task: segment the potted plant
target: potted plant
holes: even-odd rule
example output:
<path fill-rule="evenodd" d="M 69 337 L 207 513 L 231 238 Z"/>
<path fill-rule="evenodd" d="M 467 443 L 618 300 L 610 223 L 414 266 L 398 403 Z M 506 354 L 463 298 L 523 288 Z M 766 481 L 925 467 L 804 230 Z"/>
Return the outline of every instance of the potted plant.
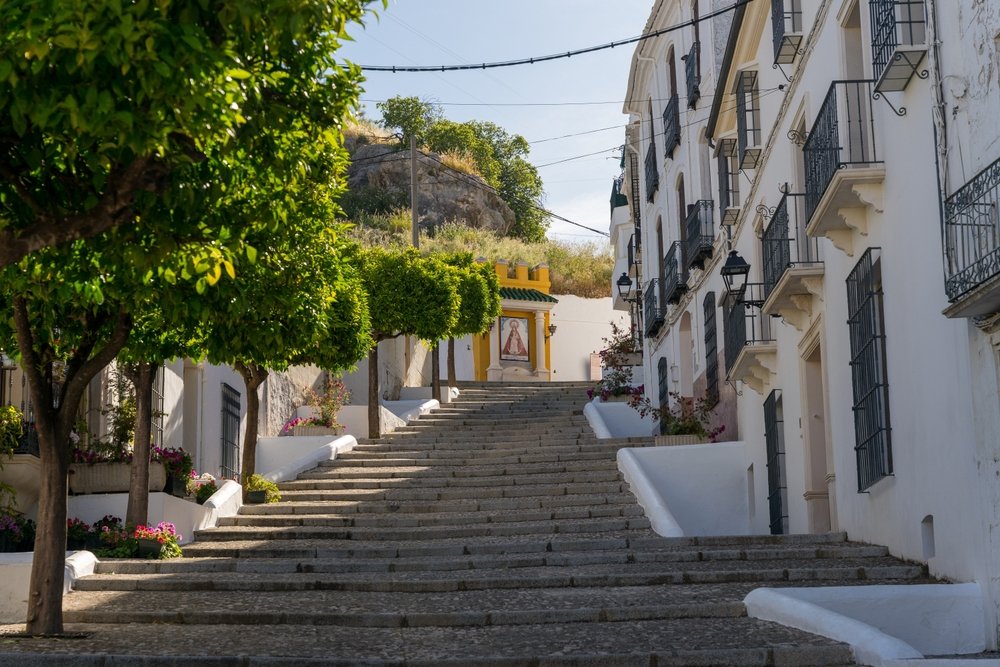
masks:
<path fill-rule="evenodd" d="M 280 501 L 281 495 L 276 483 L 266 479 L 259 474 L 253 474 L 246 482 L 244 487 L 246 502 L 251 504 L 274 503 Z"/>
<path fill-rule="evenodd" d="M 338 435 L 344 430 L 344 426 L 337 421 L 337 417 L 342 407 L 350 403 L 351 394 L 340 379 L 327 377 L 322 394 L 309 387 L 304 389 L 306 404 L 312 408 L 315 414 L 307 417 L 297 417 L 286 423 L 282 430 L 283 435 L 306 436 L 311 435 Z"/>
<path fill-rule="evenodd" d="M 174 524 L 167 522 L 161 522 L 155 527 L 140 525 L 134 529 L 132 536 L 136 541 L 136 556 L 142 558 L 152 558 L 163 559 L 179 557 L 182 552 L 179 543 L 182 536 L 177 533 Z"/>
<path fill-rule="evenodd" d="M 198 504 L 203 504 L 219 489 L 214 478 L 206 481 L 198 483 L 195 490 L 195 499 Z"/>
<path fill-rule="evenodd" d="M 182 448 L 167 448 L 153 447 L 152 460 L 161 462 L 164 466 L 166 474 L 166 485 L 164 490 L 171 495 L 182 498 L 187 495 L 187 488 L 193 469 L 193 461 L 191 455 Z"/>
<path fill-rule="evenodd" d="M 91 532 L 91 527 L 79 518 L 67 518 L 67 550 L 72 551 L 81 550 L 87 548 L 88 537 Z"/>
<path fill-rule="evenodd" d="M 0 511 L 0 552 L 12 552 L 29 551 L 33 549 L 35 526 L 34 522 L 13 510 L 9 508 Z"/>

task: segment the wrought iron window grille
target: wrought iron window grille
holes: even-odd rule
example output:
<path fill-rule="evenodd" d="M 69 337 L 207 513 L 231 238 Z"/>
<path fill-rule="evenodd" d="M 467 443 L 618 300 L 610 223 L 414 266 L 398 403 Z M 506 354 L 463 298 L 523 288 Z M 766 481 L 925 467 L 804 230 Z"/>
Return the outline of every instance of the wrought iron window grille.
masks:
<path fill-rule="evenodd" d="M 647 338 L 655 336 L 660 330 L 664 323 L 664 314 L 659 302 L 659 289 L 658 280 L 654 278 L 648 282 L 643 296 L 644 333 Z"/>
<path fill-rule="evenodd" d="M 736 84 L 737 126 L 738 153 L 740 169 L 755 169 L 758 165 L 761 153 L 761 129 L 758 80 L 758 74 L 755 70 L 742 71 L 738 76 Z"/>
<path fill-rule="evenodd" d="M 700 41 L 694 41 L 689 52 L 680 58 L 685 62 L 685 67 L 687 94 L 687 104 L 688 108 L 695 108 L 697 101 L 700 97 Z"/>
<path fill-rule="evenodd" d="M 688 207 L 688 214 L 685 223 L 686 233 L 684 253 L 688 270 L 695 268 L 704 268 L 704 261 L 712 257 L 715 240 L 713 214 L 714 204 L 713 200 L 700 200 Z"/>
<path fill-rule="evenodd" d="M 923 80 L 929 76 L 928 70 L 919 68 L 927 52 L 926 11 L 924 0 L 869 0 L 873 71 L 876 81 L 875 90 L 879 93 L 904 90 L 914 75 Z"/>
<path fill-rule="evenodd" d="M 716 404 L 719 399 L 719 378 L 716 319 L 716 300 L 714 292 L 708 292 L 703 302 L 704 324 L 705 332 L 704 337 L 706 360 L 706 386 L 705 397 L 709 404 Z"/>
<path fill-rule="evenodd" d="M 720 224 L 725 225 L 732 225 L 736 223 L 740 211 L 739 166 L 737 155 L 737 140 L 733 138 L 727 138 L 719 141 L 716 155 L 718 172 Z"/>
<path fill-rule="evenodd" d="M 684 248 L 680 241 L 671 244 L 664 258 L 663 300 L 668 304 L 675 304 L 679 302 L 681 297 L 687 290 L 687 280 L 688 276 L 686 267 L 683 261 Z"/>
<path fill-rule="evenodd" d="M 783 419 L 780 390 L 774 389 L 764 402 L 765 444 L 767 463 L 769 518 L 771 535 L 785 534 L 789 531 L 787 509 L 787 490 L 785 464 L 785 448 L 783 426 Z"/>
<path fill-rule="evenodd" d="M 674 150 L 680 145 L 680 129 L 679 100 L 678 96 L 675 92 L 669 99 L 666 105 L 662 116 L 664 131 L 664 139 L 665 159 L 672 159 Z"/>
<path fill-rule="evenodd" d="M 659 185 L 659 176 L 656 155 L 655 142 L 651 139 L 648 146 L 645 159 L 646 198 L 647 202 L 653 202 Z"/>
<path fill-rule="evenodd" d="M 637 228 L 640 224 L 641 220 L 641 208 L 640 187 L 638 157 L 634 152 L 630 152 L 631 193 L 632 216 Z"/>
<path fill-rule="evenodd" d="M 801 48 L 802 38 L 802 13 L 800 0 L 771 0 L 772 10 L 771 14 L 774 57 L 774 66 L 793 63 L 796 57 L 804 52 Z"/>
<path fill-rule="evenodd" d="M 865 492 L 877 482 L 893 472 L 886 358 L 886 343 L 880 256 L 880 248 L 868 248 L 846 280 L 851 354 L 850 366 L 852 375 L 853 405 L 858 492 Z"/>

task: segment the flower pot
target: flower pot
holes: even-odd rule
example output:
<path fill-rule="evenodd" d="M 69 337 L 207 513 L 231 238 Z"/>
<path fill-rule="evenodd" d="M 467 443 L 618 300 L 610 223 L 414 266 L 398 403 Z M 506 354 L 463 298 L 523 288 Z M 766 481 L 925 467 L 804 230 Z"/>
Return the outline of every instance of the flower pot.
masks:
<path fill-rule="evenodd" d="M 19 543 L 5 533 L 5 534 L 0 535 L 0 553 L 9 553 L 17 551 Z"/>
<path fill-rule="evenodd" d="M 158 540 L 154 539 L 141 538 L 137 540 L 138 544 L 136 556 L 140 558 L 159 558 L 162 547 Z"/>
<path fill-rule="evenodd" d="M 262 504 L 266 503 L 266 490 L 254 490 L 252 491 L 246 491 L 246 502 L 249 504 Z"/>
<path fill-rule="evenodd" d="M 294 426 L 292 430 L 292 436 L 326 436 L 330 435 L 335 436 L 340 434 L 340 429 L 331 427 L 323 426 L 308 425 L 304 426 Z"/>
<path fill-rule="evenodd" d="M 78 551 L 86 549 L 86 538 L 67 538 L 67 551 Z"/>
<path fill-rule="evenodd" d="M 69 489 L 72 494 L 123 493 L 128 493 L 131 470 L 131 463 L 100 463 L 90 464 L 70 464 Z M 149 482 L 148 487 L 150 491 L 158 491 L 163 489 L 166 481 L 165 469 L 162 463 L 152 462 L 149 465 Z"/>
<path fill-rule="evenodd" d="M 166 478 L 166 486 L 164 487 L 164 491 L 169 494 L 176 497 L 183 498 L 187 496 L 187 480 L 180 476 L 169 474 Z"/>

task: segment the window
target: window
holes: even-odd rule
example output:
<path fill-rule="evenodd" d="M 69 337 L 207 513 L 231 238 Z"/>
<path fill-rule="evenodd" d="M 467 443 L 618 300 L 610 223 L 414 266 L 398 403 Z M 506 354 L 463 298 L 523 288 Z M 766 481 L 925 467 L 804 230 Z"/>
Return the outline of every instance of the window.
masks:
<path fill-rule="evenodd" d="M 760 145 L 761 139 L 758 76 L 756 71 L 744 71 L 739 74 L 736 83 L 736 94 L 739 161 L 741 169 L 756 169 L 760 156 Z"/>
<path fill-rule="evenodd" d="M 882 281 L 879 248 L 869 248 L 848 276 L 847 286 L 853 396 L 853 408 L 855 427 L 855 446 L 859 492 L 864 492 L 882 478 L 892 474 L 891 436 L 886 365 Z"/>
<path fill-rule="evenodd" d="M 228 384 L 222 383 L 222 436 L 221 440 L 222 456 L 220 471 L 223 477 L 239 480 L 240 470 L 240 453 L 239 440 L 241 401 L 241 396 L 239 392 Z"/>
<path fill-rule="evenodd" d="M 706 400 L 711 404 L 717 403 L 719 399 L 719 379 L 716 318 L 716 301 L 714 292 L 709 292 L 703 302 L 705 329 L 704 337 L 706 358 Z"/>
<path fill-rule="evenodd" d="M 669 398 L 668 375 L 668 363 L 665 357 L 661 357 L 658 361 L 657 368 L 658 394 L 659 405 L 661 408 L 667 405 Z"/>
<path fill-rule="evenodd" d="M 165 385 L 166 365 L 158 367 L 152 390 L 151 440 L 154 446 L 165 447 L 163 439 L 165 409 Z"/>
<path fill-rule="evenodd" d="M 775 389 L 770 393 L 764 404 L 765 438 L 767 462 L 769 517 L 770 519 L 770 532 L 775 535 L 788 533 L 787 496 L 782 400 L 780 390 Z"/>
<path fill-rule="evenodd" d="M 717 151 L 717 158 L 720 212 L 721 224 L 727 225 L 735 224 L 740 210 L 739 165 L 736 139 L 732 138 L 720 139 Z"/>

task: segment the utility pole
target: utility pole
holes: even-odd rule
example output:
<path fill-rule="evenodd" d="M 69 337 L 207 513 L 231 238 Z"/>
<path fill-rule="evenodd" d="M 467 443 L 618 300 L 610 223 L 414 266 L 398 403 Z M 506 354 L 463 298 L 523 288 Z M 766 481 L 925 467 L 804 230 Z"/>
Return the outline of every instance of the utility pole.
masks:
<path fill-rule="evenodd" d="M 414 248 L 419 248 L 418 202 L 417 173 L 417 165 L 416 136 L 411 134 L 410 141 L 411 164 L 410 166 L 411 194 L 410 198 L 411 202 L 411 224 L 412 244 Z"/>

